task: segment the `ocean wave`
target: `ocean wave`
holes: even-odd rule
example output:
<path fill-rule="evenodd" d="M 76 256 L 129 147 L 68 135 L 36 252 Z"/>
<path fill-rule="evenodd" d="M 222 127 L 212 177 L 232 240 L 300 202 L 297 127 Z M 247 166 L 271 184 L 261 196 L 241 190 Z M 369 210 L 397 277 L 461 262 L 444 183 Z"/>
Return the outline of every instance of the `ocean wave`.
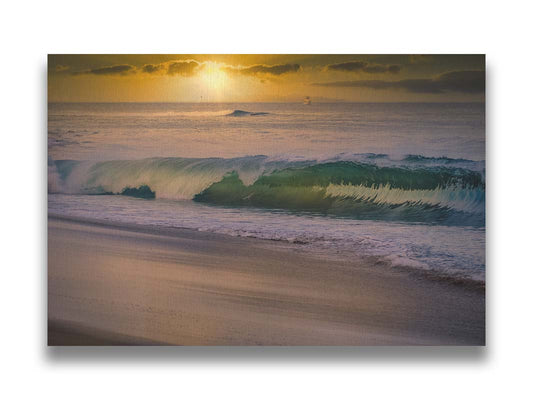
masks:
<path fill-rule="evenodd" d="M 484 174 L 485 170 L 485 162 L 470 160 L 459 158 L 437 157 L 430 157 L 418 155 L 408 155 L 400 157 L 392 157 L 386 154 L 366 153 L 340 153 L 333 157 L 324 157 L 321 162 L 351 161 L 376 165 L 382 167 L 395 167 L 412 168 L 433 167 L 460 168 L 475 171 Z"/>
<path fill-rule="evenodd" d="M 308 165 L 312 162 L 293 162 L 285 160 L 270 160 L 265 156 L 252 156 L 229 159 L 217 158 L 153 158 L 137 160 L 118 160 L 97 162 L 66 160 L 59 160 L 54 162 L 58 173 L 62 181 L 63 192 L 73 194 L 119 193 L 126 187 L 137 187 L 146 185 L 156 192 L 156 197 L 177 200 L 191 199 L 214 183 L 222 180 L 225 175 L 232 172 L 237 172 L 244 184 L 251 185 L 262 175 L 291 166 Z"/>
<path fill-rule="evenodd" d="M 336 216 L 368 219 L 405 221 L 483 226 L 485 215 L 485 188 L 484 175 L 475 169 L 461 168 L 450 162 L 448 166 L 431 165 L 431 161 L 415 159 L 406 166 L 380 166 L 376 164 L 348 161 L 319 162 L 315 160 L 292 161 L 280 159 L 271 159 L 265 156 L 250 156 L 230 159 L 214 158 L 197 159 L 189 158 L 156 158 L 137 160 L 122 160 L 98 162 L 85 162 L 66 160 L 53 162 L 49 167 L 50 191 L 77 194 L 122 194 L 126 188 L 137 188 L 145 186 L 158 198 L 189 200 L 220 206 L 255 207 L 303 212 L 314 212 Z"/>
<path fill-rule="evenodd" d="M 454 184 L 449 186 L 423 187 L 428 186 L 433 182 L 410 182 L 413 187 L 392 187 L 390 182 L 383 184 L 372 181 L 368 187 L 361 181 L 355 184 L 332 182 L 331 176 L 323 180 L 315 176 L 297 180 L 291 176 L 284 179 L 277 179 L 279 174 L 287 174 L 285 170 L 261 177 L 252 185 L 244 185 L 236 173 L 229 174 L 194 197 L 194 201 L 225 206 L 246 206 L 326 214 L 336 216 L 366 219 L 433 223 L 480 226 L 484 226 L 485 195 L 483 186 L 457 184 L 458 178 L 453 178 Z M 297 175 L 312 167 L 299 169 Z M 439 178 L 446 180 L 447 176 Z"/>
<path fill-rule="evenodd" d="M 254 116 L 262 116 L 270 114 L 267 112 L 252 112 L 241 110 L 233 110 L 232 112 L 225 114 L 225 116 L 231 117 L 235 117 Z"/>

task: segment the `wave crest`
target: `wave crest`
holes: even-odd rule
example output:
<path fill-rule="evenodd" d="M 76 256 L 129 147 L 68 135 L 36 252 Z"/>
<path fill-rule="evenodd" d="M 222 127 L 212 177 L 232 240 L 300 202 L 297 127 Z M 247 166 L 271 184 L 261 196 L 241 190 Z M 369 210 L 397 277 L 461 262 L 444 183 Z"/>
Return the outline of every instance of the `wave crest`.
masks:
<path fill-rule="evenodd" d="M 352 218 L 393 220 L 483 226 L 484 222 L 485 198 L 485 184 L 483 174 L 479 171 L 451 166 L 420 164 L 420 159 L 416 159 L 408 166 L 379 166 L 375 164 L 347 161 L 324 162 L 271 159 L 265 156 L 250 156 L 231 159 L 213 158 L 198 159 L 182 158 L 157 158 L 138 160 L 125 160 L 98 162 L 56 161 L 49 166 L 50 191 L 84 194 L 121 194 L 125 188 L 149 187 L 157 198 L 189 200 L 224 206 L 247 206 L 303 212 L 316 212 Z"/>

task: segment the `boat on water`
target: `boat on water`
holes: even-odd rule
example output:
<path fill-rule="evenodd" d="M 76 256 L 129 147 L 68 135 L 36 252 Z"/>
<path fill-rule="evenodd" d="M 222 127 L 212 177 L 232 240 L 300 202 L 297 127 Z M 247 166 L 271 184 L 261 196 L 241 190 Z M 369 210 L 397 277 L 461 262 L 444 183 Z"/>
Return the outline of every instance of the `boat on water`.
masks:
<path fill-rule="evenodd" d="M 311 104 L 311 100 L 309 96 L 306 96 L 304 99 L 303 104 L 305 105 L 309 105 Z"/>

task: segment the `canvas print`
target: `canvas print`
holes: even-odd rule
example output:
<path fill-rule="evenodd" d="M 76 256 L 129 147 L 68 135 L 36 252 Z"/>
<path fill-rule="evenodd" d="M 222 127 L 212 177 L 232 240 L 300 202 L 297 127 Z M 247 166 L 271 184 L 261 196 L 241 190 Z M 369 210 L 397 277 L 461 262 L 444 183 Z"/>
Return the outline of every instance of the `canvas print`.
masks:
<path fill-rule="evenodd" d="M 485 55 L 229 54 L 200 55 L 160 54 L 60 54 L 48 56 L 48 342 L 52 346 L 84 345 L 312 345 L 485 345 Z"/>

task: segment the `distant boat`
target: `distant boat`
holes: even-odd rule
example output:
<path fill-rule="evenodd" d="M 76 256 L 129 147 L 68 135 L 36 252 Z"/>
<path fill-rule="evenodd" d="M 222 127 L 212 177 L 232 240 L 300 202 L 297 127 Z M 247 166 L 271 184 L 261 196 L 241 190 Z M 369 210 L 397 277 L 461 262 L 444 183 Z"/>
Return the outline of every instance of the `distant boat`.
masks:
<path fill-rule="evenodd" d="M 304 99 L 303 104 L 305 105 L 309 105 L 311 104 L 311 100 L 309 96 L 306 96 Z"/>

